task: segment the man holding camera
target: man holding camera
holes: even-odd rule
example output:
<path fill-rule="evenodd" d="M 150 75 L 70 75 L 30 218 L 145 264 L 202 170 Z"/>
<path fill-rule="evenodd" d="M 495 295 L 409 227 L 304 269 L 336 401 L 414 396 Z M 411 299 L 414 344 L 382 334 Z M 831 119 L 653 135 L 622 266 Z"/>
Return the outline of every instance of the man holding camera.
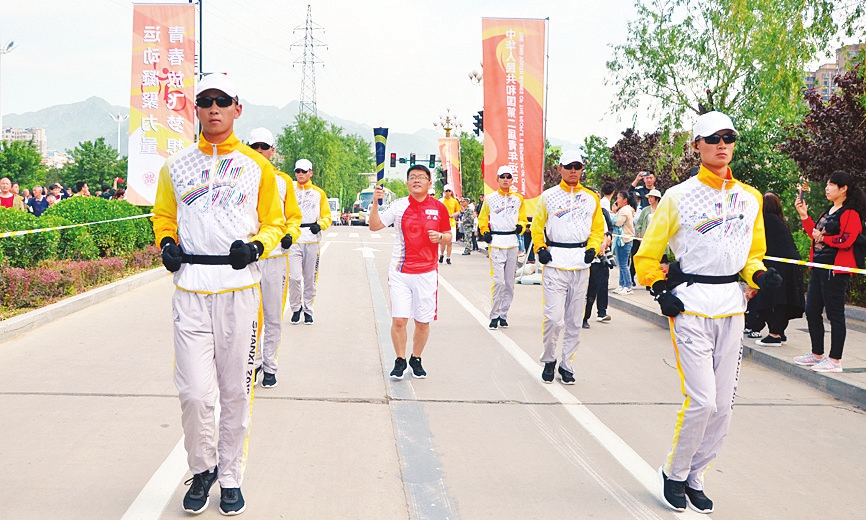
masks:
<path fill-rule="evenodd" d="M 783 281 L 774 268 L 766 269 L 762 261 L 766 248 L 761 193 L 733 178 L 729 167 L 738 134 L 729 116 L 715 111 L 701 115 L 694 124 L 692 148 L 701 156 L 701 166 L 697 175 L 669 189 L 658 204 L 635 259 L 637 273 L 640 283 L 651 288 L 663 314 L 669 317 L 681 386 L 685 399 L 677 420 L 672 449 L 659 471 L 665 505 L 677 511 L 684 511 L 687 506 L 701 513 L 712 513 L 714 504 L 704 493 L 703 474 L 718 454 L 728 432 L 742 353 L 741 337 L 747 300 L 738 282 L 740 275 L 752 288 L 768 290 L 779 287 Z M 677 262 L 671 262 L 667 275 L 661 268 L 660 261 L 669 245 Z"/>
<path fill-rule="evenodd" d="M 498 190 L 487 196 L 478 217 L 478 225 L 483 241 L 488 244 L 488 257 L 490 262 L 493 287 L 489 329 L 508 328 L 507 315 L 513 300 L 516 269 L 519 250 L 518 235 L 522 234 L 527 224 L 524 196 L 512 191 L 513 171 L 509 165 L 502 165 L 497 172 Z"/>
<path fill-rule="evenodd" d="M 652 190 L 657 189 L 655 186 L 656 177 L 652 172 L 646 171 L 639 171 L 628 190 L 637 196 L 639 210 L 641 210 L 649 205 L 649 202 L 647 198 L 648 193 Z M 639 186 L 640 181 L 644 183 L 644 186 Z"/>
<path fill-rule="evenodd" d="M 581 323 L 580 318 L 585 304 L 589 274 L 589 265 L 600 249 L 604 233 L 604 218 L 597 195 L 579 183 L 585 167 L 577 151 L 564 151 L 557 169 L 561 177 L 560 184 L 544 191 L 539 199 L 531 231 L 534 250 L 539 262 L 543 264 L 542 281 L 544 307 L 542 327 L 544 351 L 540 361 L 544 363 L 542 379 L 545 383 L 553 383 L 556 370 L 556 348 L 560 334 L 563 333 L 562 360 L 558 370 L 563 384 L 575 384 L 574 372 L 571 363 L 580 341 Z"/>
<path fill-rule="evenodd" d="M 241 514 L 246 507 L 240 488 L 250 422 L 250 396 L 254 372 L 253 368 L 261 317 L 259 257 L 270 252 L 285 235 L 285 224 L 271 162 L 236 139 L 232 125 L 242 112 L 234 82 L 223 74 L 209 74 L 198 83 L 195 90 L 196 113 L 202 129 L 198 143 L 169 157 L 159 174 L 152 219 L 156 241 L 162 249 L 162 262 L 174 275 L 175 291 L 172 300 L 175 362 L 174 380 L 181 402 L 183 435 L 192 484 L 183 499 L 183 510 L 195 514 L 202 513 L 209 503 L 209 490 L 218 478 L 221 490 L 220 512 L 225 515 Z M 216 413 L 217 399 L 221 410 L 217 424 Z"/>

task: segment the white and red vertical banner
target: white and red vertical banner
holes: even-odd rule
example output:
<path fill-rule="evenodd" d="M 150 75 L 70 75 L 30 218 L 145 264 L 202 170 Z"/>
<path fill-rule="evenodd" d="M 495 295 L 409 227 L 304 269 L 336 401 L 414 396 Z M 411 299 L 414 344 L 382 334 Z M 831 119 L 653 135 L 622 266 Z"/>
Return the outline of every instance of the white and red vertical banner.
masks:
<path fill-rule="evenodd" d="M 454 195 L 458 200 L 462 198 L 462 180 L 459 139 L 454 137 L 438 138 L 439 153 L 443 171 L 447 172 L 446 181 L 454 187 Z"/>
<path fill-rule="evenodd" d="M 484 179 L 486 192 L 498 190 L 496 172 L 501 165 L 510 165 L 515 173 L 514 185 L 527 201 L 527 215 L 533 216 L 537 199 L 543 191 L 544 148 L 544 114 L 546 35 L 546 21 L 541 19 L 502 19 L 482 18 L 482 29 L 484 104 L 483 120 L 484 134 Z"/>
<path fill-rule="evenodd" d="M 128 166 L 126 200 L 138 205 L 152 205 L 155 197 L 158 174 L 167 157 L 191 144 L 195 137 L 194 106 L 195 64 L 195 4 L 134 4 L 131 89 L 129 127 Z"/>

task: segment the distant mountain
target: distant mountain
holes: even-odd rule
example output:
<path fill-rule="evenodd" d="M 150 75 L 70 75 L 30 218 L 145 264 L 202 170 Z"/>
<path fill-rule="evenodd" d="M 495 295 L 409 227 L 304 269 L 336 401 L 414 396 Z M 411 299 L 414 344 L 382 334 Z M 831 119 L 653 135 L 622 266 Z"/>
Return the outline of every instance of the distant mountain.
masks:
<path fill-rule="evenodd" d="M 103 137 L 108 145 L 117 147 L 117 124 L 110 115 L 128 115 L 130 108 L 111 105 L 102 98 L 93 97 L 81 102 L 49 107 L 38 111 L 21 114 L 8 114 L 3 116 L 3 126 L 22 128 L 45 128 L 49 150 L 63 151 L 73 149 L 80 143 Z M 299 109 L 299 102 L 293 101 L 281 109 L 273 106 L 255 105 L 244 101 L 243 116 L 235 122 L 235 132 L 240 139 L 245 139 L 251 129 L 258 127 L 270 128 L 275 134 L 293 123 Z M 431 154 L 438 154 L 437 138 L 442 136 L 433 129 L 422 129 L 412 134 L 389 133 L 387 148 L 404 158 L 410 153 L 416 153 L 419 159 Z M 356 134 L 371 142 L 373 141 L 372 127 L 334 117 L 319 111 L 319 117 L 342 128 L 345 134 Z M 127 155 L 128 121 L 121 124 L 120 155 Z M 554 138 L 548 138 L 552 144 L 575 149 L 578 145 Z"/>

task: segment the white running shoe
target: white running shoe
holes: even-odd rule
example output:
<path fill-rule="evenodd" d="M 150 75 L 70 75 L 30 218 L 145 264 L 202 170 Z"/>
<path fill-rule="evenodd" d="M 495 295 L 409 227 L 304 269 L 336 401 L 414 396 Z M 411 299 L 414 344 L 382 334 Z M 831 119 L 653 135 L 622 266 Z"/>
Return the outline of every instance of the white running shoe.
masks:
<path fill-rule="evenodd" d="M 812 366 L 817 364 L 822 361 L 822 358 L 817 358 L 814 354 L 810 353 L 809 354 L 795 357 L 793 360 L 797 365 L 804 366 Z"/>
<path fill-rule="evenodd" d="M 828 357 L 825 357 L 811 367 L 812 371 L 823 373 L 839 373 L 843 372 L 841 362 L 835 362 Z"/>
<path fill-rule="evenodd" d="M 619 294 L 624 295 L 632 295 L 633 293 L 633 289 L 631 288 L 624 288 L 624 290 Z"/>

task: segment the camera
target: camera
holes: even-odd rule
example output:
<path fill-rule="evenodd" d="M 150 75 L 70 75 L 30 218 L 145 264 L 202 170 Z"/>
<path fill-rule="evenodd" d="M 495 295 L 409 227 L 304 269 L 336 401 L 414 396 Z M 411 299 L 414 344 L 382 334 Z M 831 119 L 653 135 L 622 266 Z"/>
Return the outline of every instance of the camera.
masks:
<path fill-rule="evenodd" d="M 642 172 L 641 173 L 641 177 L 645 177 L 649 175 L 650 173 L 651 172 L 644 171 Z"/>
<path fill-rule="evenodd" d="M 610 269 L 614 269 L 617 265 L 616 261 L 613 255 L 609 250 L 599 257 L 600 259 L 600 263 L 605 267 Z"/>

